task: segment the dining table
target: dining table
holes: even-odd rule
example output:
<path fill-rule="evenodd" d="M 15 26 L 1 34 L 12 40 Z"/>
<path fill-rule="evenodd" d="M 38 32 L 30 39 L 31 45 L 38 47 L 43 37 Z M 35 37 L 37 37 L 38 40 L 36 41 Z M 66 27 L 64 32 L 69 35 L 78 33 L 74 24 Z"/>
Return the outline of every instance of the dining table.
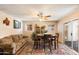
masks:
<path fill-rule="evenodd" d="M 40 44 L 38 45 L 40 49 L 41 44 L 41 39 L 43 42 L 43 47 L 45 52 L 46 44 L 47 42 L 49 45 L 50 52 L 52 52 L 52 47 L 54 43 L 54 49 L 58 48 L 57 47 L 57 40 L 58 42 L 57 37 L 58 36 L 47 33 L 44 33 L 46 34 L 37 34 L 37 38 L 39 42 L 38 43 Z"/>

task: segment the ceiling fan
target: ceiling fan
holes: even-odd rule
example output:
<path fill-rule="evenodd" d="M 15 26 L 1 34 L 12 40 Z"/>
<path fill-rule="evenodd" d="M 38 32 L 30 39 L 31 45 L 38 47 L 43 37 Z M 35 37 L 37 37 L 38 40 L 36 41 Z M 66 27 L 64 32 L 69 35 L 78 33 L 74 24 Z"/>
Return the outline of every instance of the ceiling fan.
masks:
<path fill-rule="evenodd" d="M 45 15 L 41 12 L 36 15 L 41 19 L 46 20 L 48 20 L 49 17 L 51 17 L 51 15 Z"/>

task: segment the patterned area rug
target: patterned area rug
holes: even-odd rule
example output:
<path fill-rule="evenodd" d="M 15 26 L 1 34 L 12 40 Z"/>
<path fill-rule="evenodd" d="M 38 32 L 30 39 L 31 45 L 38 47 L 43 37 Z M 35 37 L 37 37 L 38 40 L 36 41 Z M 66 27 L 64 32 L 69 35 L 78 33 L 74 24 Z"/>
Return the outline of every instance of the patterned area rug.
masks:
<path fill-rule="evenodd" d="M 66 54 L 66 53 L 62 46 L 60 46 L 60 47 L 55 50 L 56 49 L 52 49 L 52 54 L 48 48 L 45 49 L 45 52 L 44 49 L 37 49 L 32 51 L 32 54 L 35 55 L 62 55 Z"/>
<path fill-rule="evenodd" d="M 58 49 L 54 50 L 55 49 L 52 49 L 52 53 L 49 52 L 51 51 L 47 48 L 44 52 L 44 49 L 32 49 L 32 46 L 29 45 L 23 49 L 23 51 L 18 55 L 79 55 L 79 54 L 75 52 L 71 49 L 69 48 L 65 45 L 60 44 Z"/>
<path fill-rule="evenodd" d="M 34 55 L 64 55 L 65 54 L 63 50 L 64 49 L 59 49 L 61 50 L 52 50 L 52 53 L 50 53 L 49 49 L 47 52 L 47 49 L 44 53 L 44 50 L 35 50 L 31 53 Z"/>

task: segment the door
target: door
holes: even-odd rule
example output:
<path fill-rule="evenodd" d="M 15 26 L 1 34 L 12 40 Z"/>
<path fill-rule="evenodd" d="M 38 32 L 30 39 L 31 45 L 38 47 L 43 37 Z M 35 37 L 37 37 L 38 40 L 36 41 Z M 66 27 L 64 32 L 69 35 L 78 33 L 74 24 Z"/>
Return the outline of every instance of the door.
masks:
<path fill-rule="evenodd" d="M 70 23 L 72 22 L 65 24 L 64 28 L 65 26 L 65 36 L 64 34 L 65 38 L 65 44 L 71 48 L 72 48 L 72 23 Z"/>
<path fill-rule="evenodd" d="M 79 33 L 78 28 L 79 30 L 78 24 L 79 26 L 78 20 L 71 22 L 73 23 L 73 27 L 72 31 L 73 33 L 73 37 L 71 38 L 73 38 L 72 42 L 73 44 L 72 45 L 74 50 L 78 52 L 79 48 L 78 50 L 79 40 L 79 38 L 78 31 Z"/>
<path fill-rule="evenodd" d="M 64 24 L 64 43 L 71 48 L 76 51 L 79 52 L 79 20 L 77 20 Z"/>

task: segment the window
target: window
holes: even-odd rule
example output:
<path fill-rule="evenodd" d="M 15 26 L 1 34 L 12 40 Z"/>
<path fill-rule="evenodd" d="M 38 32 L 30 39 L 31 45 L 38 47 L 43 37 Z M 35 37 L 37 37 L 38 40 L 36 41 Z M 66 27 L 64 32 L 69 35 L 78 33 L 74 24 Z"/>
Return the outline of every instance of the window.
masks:
<path fill-rule="evenodd" d="M 54 25 L 48 25 L 48 32 L 52 32 L 54 29 Z"/>

